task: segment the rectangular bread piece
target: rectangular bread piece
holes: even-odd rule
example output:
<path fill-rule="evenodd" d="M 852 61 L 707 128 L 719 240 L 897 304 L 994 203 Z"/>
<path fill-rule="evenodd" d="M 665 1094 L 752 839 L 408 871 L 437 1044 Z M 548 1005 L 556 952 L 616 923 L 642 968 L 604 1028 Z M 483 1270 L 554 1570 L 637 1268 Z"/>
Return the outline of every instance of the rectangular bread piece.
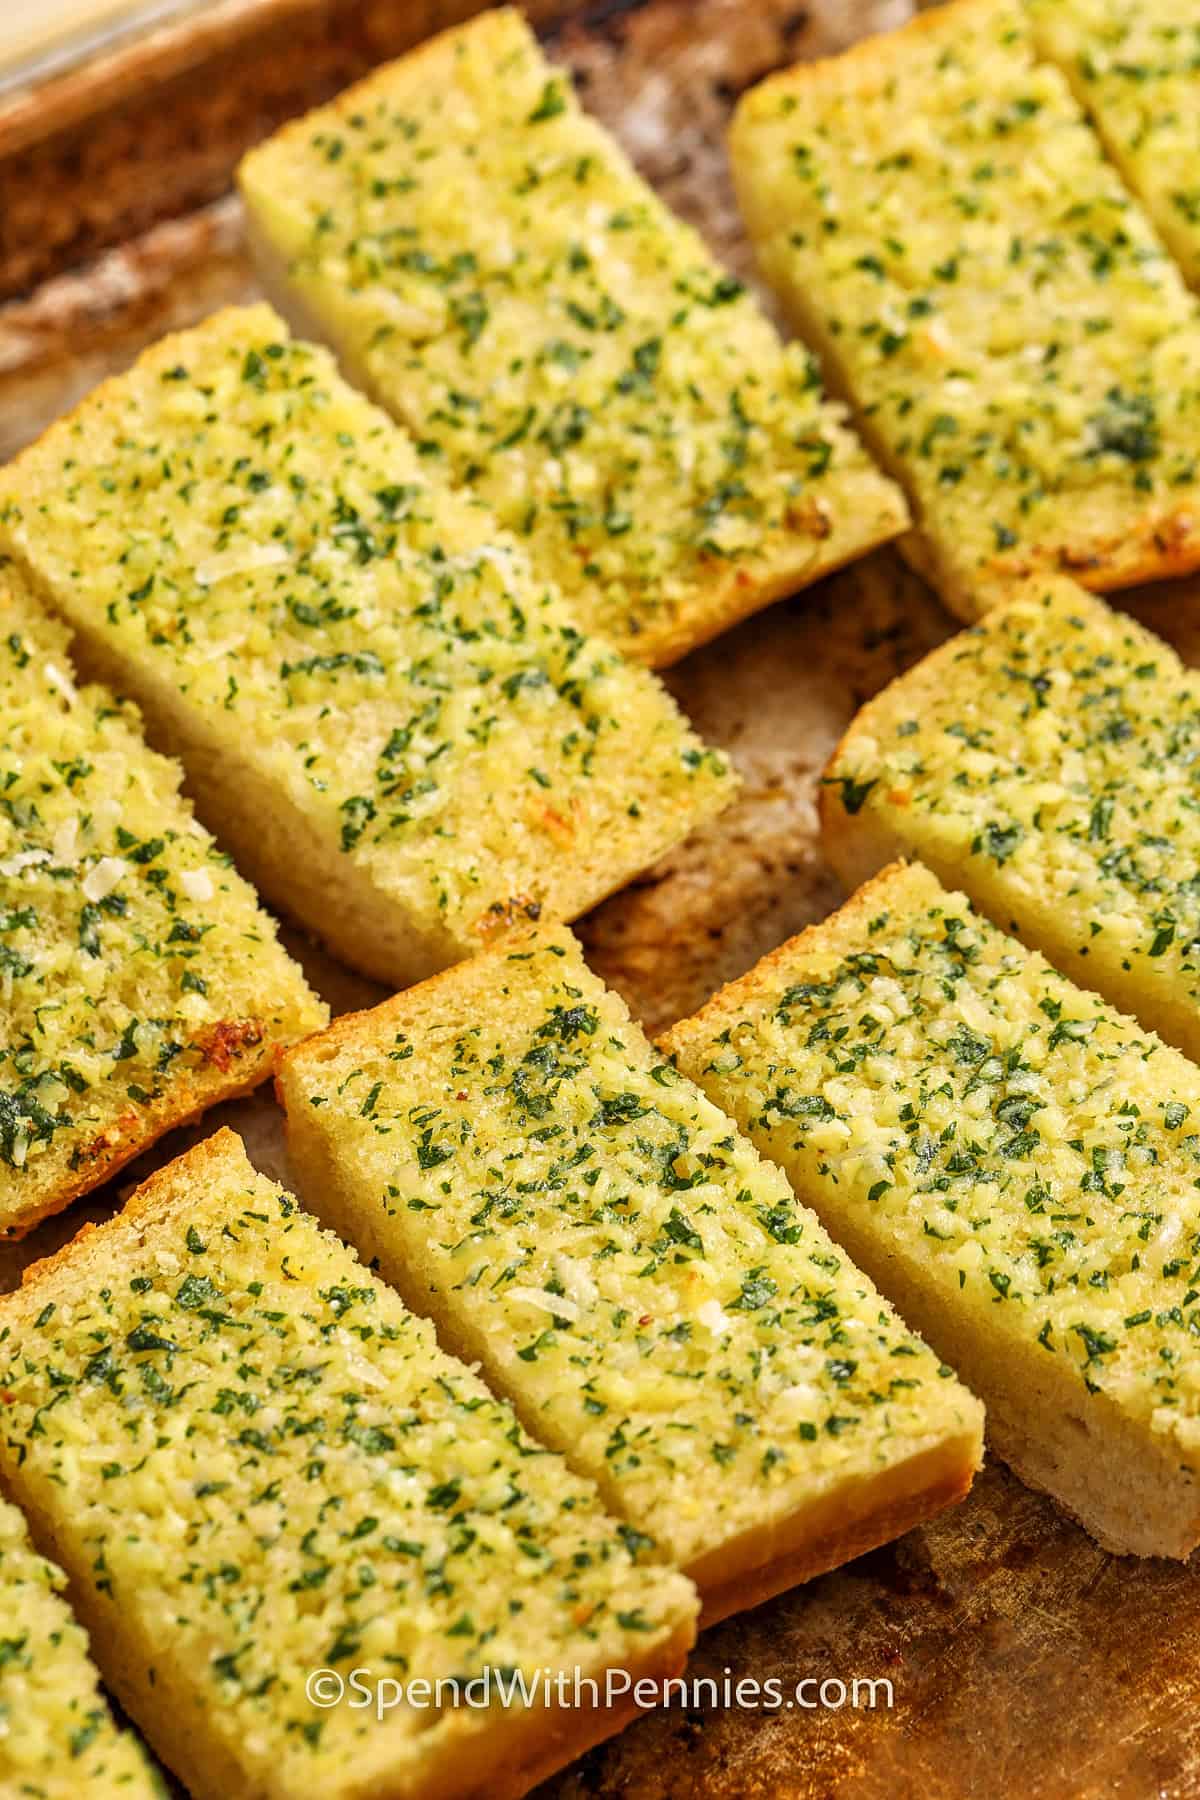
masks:
<path fill-rule="evenodd" d="M 574 917 L 642 870 L 730 799 L 735 784 L 723 759 L 699 743 L 656 678 L 580 632 L 561 599 L 502 538 L 485 508 L 445 487 L 403 432 L 341 379 L 328 352 L 292 340 L 267 306 L 229 310 L 148 350 L 131 372 L 106 383 L 0 475 L 0 538 L 19 554 L 42 594 L 67 617 L 88 660 L 141 702 L 153 734 L 183 758 L 200 811 L 263 890 L 327 941 L 347 963 L 397 987 L 432 973 L 530 917 Z"/>
<path fill-rule="evenodd" d="M 509 1408 L 435 1344 L 433 1331 L 279 1188 L 252 1170 L 235 1135 L 224 1130 L 152 1177 L 119 1216 L 32 1270 L 19 1294 L 0 1301 L 0 1462 L 20 1503 L 67 1572 L 98 1661 L 119 1699 L 197 1800 L 466 1800 L 515 1796 L 624 1722 L 634 1708 L 603 1705 L 607 1669 L 654 1679 L 678 1672 L 695 1633 L 696 1594 L 680 1574 L 636 1561 L 636 1544 L 603 1512 L 595 1489 L 525 1437 Z M 453 1689 L 415 1691 L 407 1704 L 379 1683 L 485 1678 L 485 1671 L 521 1671 L 534 1693 L 528 1704 L 452 1704 Z M 576 1670 L 600 1683 L 601 1706 L 556 1707 L 536 1686 L 539 1673 Z"/>
<path fill-rule="evenodd" d="M 996 924 L 1014 930 L 1066 973 L 1102 994 L 1195 1059 L 1200 1059 L 1200 833 L 1196 773 L 1200 747 L 1200 680 L 1161 639 L 1063 577 L 1031 583 L 977 627 L 946 642 L 861 709 L 828 765 L 821 794 L 824 841 L 830 861 L 851 889 L 899 853 L 914 853 L 947 884 L 961 885 Z"/>
<path fill-rule="evenodd" d="M 99 1686 L 99 1675 L 89 1656 L 87 1639 L 62 1596 L 65 1576 L 35 1550 L 19 1510 L 0 1496 L 0 1797 L 14 1800 L 165 1800 L 165 1791 L 132 1732 L 117 1726 Z"/>
<path fill-rule="evenodd" d="M 826 1236 L 783 1179 L 688 1080 L 677 1077 L 587 965 L 568 932 L 541 933 L 523 949 L 490 953 L 311 1040 L 282 1061 L 278 1089 L 288 1112 L 288 1148 L 306 1199 L 435 1322 L 441 1337 L 511 1400 L 529 1431 L 564 1454 L 657 1554 L 685 1569 L 701 1589 L 705 1622 L 761 1600 L 895 1536 L 966 1492 L 980 1457 L 981 1409 Z"/>
<path fill-rule="evenodd" d="M 775 75 L 742 99 L 732 129 L 732 154 L 739 196 L 764 271 L 850 398 L 871 444 L 908 489 L 921 533 L 909 542 L 916 561 L 955 612 L 970 620 L 987 609 L 1014 575 L 1065 570 L 1096 591 L 1184 572 L 1200 562 L 1200 311 L 1148 222 L 1107 161 L 1059 70 L 1034 62 L 1027 21 L 1018 0 L 951 0 L 889 36 L 867 40 L 842 56 Z"/>
<path fill-rule="evenodd" d="M 40 612 L 17 570 L 0 562 L 0 1237 L 17 1236 L 103 1182 L 172 1127 L 218 1101 L 252 1089 L 271 1073 L 274 1049 L 323 1026 L 329 1015 L 277 941 L 276 926 L 179 796 L 179 768 L 145 747 L 136 713 L 99 687 L 77 687 L 63 627 Z"/>
<path fill-rule="evenodd" d="M 327 337 L 354 378 L 410 428 L 453 481 L 470 485 L 529 548 L 536 566 L 557 581 L 585 626 L 608 635 L 633 657 L 660 666 L 903 529 L 909 517 L 900 490 L 877 470 L 821 390 L 818 369 L 802 345 L 784 347 L 754 298 L 715 263 L 697 233 L 667 210 L 604 129 L 579 108 L 569 73 L 547 61 L 518 12 L 501 8 L 440 36 L 279 133 L 247 156 L 239 178 L 266 281 L 301 327 Z"/>
<path fill-rule="evenodd" d="M 1060 66 L 1120 171 L 1145 208 L 1193 288 L 1200 285 L 1200 183 L 1194 166 L 1200 141 L 1200 18 L 1193 0 L 1025 0 L 1039 49 Z"/>
<path fill-rule="evenodd" d="M 834 917 L 800 934 L 665 1037 L 663 1048 L 789 1176 L 834 1236 L 986 1401 L 989 1443 L 1032 1485 L 1053 1494 L 1107 1550 L 1185 1558 L 1200 1537 L 1200 1377 L 1192 1349 L 1200 1322 L 1200 1070 L 984 920 L 919 865 L 896 865 L 868 883 Z"/>

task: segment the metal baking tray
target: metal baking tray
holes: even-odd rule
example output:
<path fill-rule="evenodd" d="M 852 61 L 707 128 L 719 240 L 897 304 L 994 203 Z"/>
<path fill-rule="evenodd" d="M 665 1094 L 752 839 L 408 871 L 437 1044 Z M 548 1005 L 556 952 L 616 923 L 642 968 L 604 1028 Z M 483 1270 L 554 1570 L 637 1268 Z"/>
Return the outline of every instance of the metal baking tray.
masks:
<path fill-rule="evenodd" d="M 665 1710 L 648 1716 L 539 1790 L 543 1800 L 957 1800 L 996 1794 L 1040 1800 L 1190 1800 L 1200 1792 L 1200 1577 L 1189 1567 L 1113 1559 L 998 1464 L 989 1463 L 967 1502 L 892 1545 L 703 1634 L 691 1672 L 717 1680 L 885 1679 L 893 1686 L 891 1707 Z M 239 153 L 278 124 L 434 30 L 479 9 L 471 0 L 134 0 L 115 21 L 55 38 L 0 69 L 0 461 L 160 334 L 258 292 L 230 182 Z M 888 553 L 880 553 L 796 600 L 773 608 L 669 672 L 669 684 L 700 730 L 732 751 L 746 784 L 733 810 L 580 924 L 591 962 L 659 1030 L 841 898 L 816 833 L 815 788 L 823 762 L 859 703 L 955 628 L 933 597 Z M 609 0 L 577 8 L 536 0 L 526 9 L 580 81 L 586 104 L 614 129 L 650 180 L 736 270 L 753 279 L 728 180 L 723 133 L 737 95 L 772 69 L 905 22 L 911 0 Z M 232 1104 L 157 1149 L 155 1164 L 223 1121 L 235 1124 L 264 1169 L 287 1178 L 278 1114 L 267 1096 Z M 15 1249 L 0 1249 L 0 1290 L 87 1219 L 109 1213 L 150 1161 Z M 370 1002 L 377 992 L 293 935 L 289 940 L 337 1011 Z M 1200 632 L 1165 588 L 1124 601 L 1200 663 Z"/>

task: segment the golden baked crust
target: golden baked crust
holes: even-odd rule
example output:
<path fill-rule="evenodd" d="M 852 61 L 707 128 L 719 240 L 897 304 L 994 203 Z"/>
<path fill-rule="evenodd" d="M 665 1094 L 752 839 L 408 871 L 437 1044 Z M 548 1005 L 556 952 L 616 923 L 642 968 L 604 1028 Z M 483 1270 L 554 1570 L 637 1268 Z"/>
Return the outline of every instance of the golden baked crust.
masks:
<path fill-rule="evenodd" d="M 1107 1550 L 1184 1558 L 1200 1539 L 1200 1415 L 1188 1352 L 1199 1293 L 1189 1282 L 1200 1215 L 1200 1142 L 1190 1124 L 1200 1117 L 1200 1071 L 982 919 L 920 865 L 896 865 L 867 883 L 829 920 L 802 933 L 668 1034 L 663 1047 L 791 1178 L 837 1239 L 986 1401 L 989 1440 L 1031 1485 L 1048 1490 Z"/>
<path fill-rule="evenodd" d="M 1024 12 L 1013 0 L 954 0 L 887 36 L 868 39 L 840 57 L 774 75 L 741 100 L 730 138 L 739 194 L 762 267 L 854 405 L 870 443 L 907 488 L 920 528 L 919 564 L 960 617 L 977 618 L 1020 575 L 1062 571 L 1101 591 L 1182 572 L 1200 564 L 1200 317 L 1179 273 L 1103 155 L 1058 69 L 1034 63 Z"/>
<path fill-rule="evenodd" d="M 898 1517 L 908 1521 L 966 1491 L 979 1457 L 980 1409 L 796 1203 L 789 1188 L 690 1083 L 677 1077 L 585 964 L 570 934 L 557 930 L 464 964 L 368 1012 L 340 1020 L 281 1059 L 278 1086 L 288 1117 L 289 1154 L 308 1200 L 436 1322 L 440 1337 L 512 1401 L 529 1429 L 598 1483 L 610 1507 L 701 1587 L 707 1619 L 758 1599 L 883 1539 Z"/>
<path fill-rule="evenodd" d="M 257 905 L 256 896 L 194 819 L 178 790 L 180 773 L 141 741 L 136 714 L 99 687 L 77 687 L 63 628 L 42 614 L 17 571 L 0 562 L 0 981 L 0 1236 L 18 1236 L 104 1182 L 172 1127 L 195 1117 L 213 1103 L 247 1092 L 271 1074 L 273 1050 L 318 1028 L 329 1015 L 277 941 L 275 924 Z"/>
<path fill-rule="evenodd" d="M 1200 858 L 1200 827 L 1194 807 L 1194 765 L 1200 738 L 1200 675 L 1184 667 L 1169 644 L 1062 577 L 1023 585 L 972 631 L 961 633 L 904 674 L 860 710 L 828 765 L 820 793 L 825 853 L 850 888 L 899 853 L 914 853 L 946 883 L 962 886 L 995 923 L 1014 930 L 1073 978 L 1097 990 L 1194 1058 L 1200 1057 L 1200 903 L 1194 877 Z"/>
<path fill-rule="evenodd" d="M 541 1696 L 513 1706 L 316 1707 L 305 1688 L 310 1673 L 328 1668 L 365 1681 L 470 1678 L 487 1668 L 574 1672 L 603 1683 L 608 1668 L 654 1678 L 677 1673 L 694 1635 L 695 1590 L 674 1571 L 640 1564 L 589 1486 L 522 1434 L 510 1410 L 434 1343 L 433 1332 L 278 1187 L 252 1171 L 234 1134 L 219 1133 L 144 1183 L 121 1215 L 30 1270 L 20 1292 L 0 1302 L 0 1468 L 67 1572 L 105 1677 L 163 1755 L 201 1799 L 444 1800 L 514 1795 L 624 1722 L 632 1710 L 561 1706 Z"/>
<path fill-rule="evenodd" d="M 358 381 L 411 429 L 454 480 L 477 491 L 561 588 L 582 621 L 640 660 L 662 667 L 747 615 L 892 537 L 908 522 L 902 495 L 874 466 L 820 389 L 815 364 L 799 344 L 785 347 L 755 301 L 643 182 L 611 137 L 577 105 L 569 75 L 546 61 L 519 13 L 504 7 L 442 34 L 273 137 L 246 157 L 239 178 L 263 275 L 285 313 L 329 339 Z"/>

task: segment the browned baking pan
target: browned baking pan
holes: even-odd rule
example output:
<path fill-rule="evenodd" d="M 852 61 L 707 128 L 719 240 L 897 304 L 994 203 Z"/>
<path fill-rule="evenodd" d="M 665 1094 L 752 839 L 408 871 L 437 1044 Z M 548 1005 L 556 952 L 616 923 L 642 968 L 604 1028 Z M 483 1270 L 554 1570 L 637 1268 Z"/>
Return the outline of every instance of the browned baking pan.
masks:
<path fill-rule="evenodd" d="M 993 1464 L 964 1504 L 889 1547 L 704 1634 L 691 1673 L 713 1678 L 717 1704 L 654 1713 L 547 1786 L 556 1800 L 962 1800 L 991 1794 L 1042 1800 L 1190 1800 L 1200 1793 L 1200 1579 L 1190 1567 L 1127 1562 L 1101 1552 L 1050 1505 Z M 0 459 L 164 330 L 257 291 L 230 185 L 244 147 L 370 67 L 477 8 L 467 0 L 221 0 L 160 11 L 153 29 L 58 44 L 0 93 Z M 702 732 L 731 749 L 746 779 L 744 798 L 722 819 L 582 924 L 590 959 L 655 1030 L 666 1026 L 840 898 L 821 853 L 814 806 L 819 769 L 859 703 L 955 627 L 931 596 L 892 556 L 882 553 L 804 596 L 767 612 L 670 671 L 670 684 Z M 581 81 L 586 102 L 616 131 L 650 179 L 742 273 L 749 265 L 727 178 L 722 135 L 737 94 L 771 69 L 904 22 L 911 0 L 615 0 L 575 9 L 537 0 L 528 9 Z M 258 1097 L 204 1121 L 237 1123 L 262 1167 L 286 1176 L 276 1108 Z M 82 1220 L 118 1203 L 112 1190 L 0 1257 L 0 1289 Z M 338 1011 L 369 1002 L 374 990 L 305 948 L 312 976 Z M 1197 661 L 1169 594 L 1150 593 L 1129 602 Z M 778 1680 L 780 1703 L 753 1707 L 721 1703 L 726 1682 Z M 825 1708 L 795 1703 L 800 1680 L 831 1683 Z"/>

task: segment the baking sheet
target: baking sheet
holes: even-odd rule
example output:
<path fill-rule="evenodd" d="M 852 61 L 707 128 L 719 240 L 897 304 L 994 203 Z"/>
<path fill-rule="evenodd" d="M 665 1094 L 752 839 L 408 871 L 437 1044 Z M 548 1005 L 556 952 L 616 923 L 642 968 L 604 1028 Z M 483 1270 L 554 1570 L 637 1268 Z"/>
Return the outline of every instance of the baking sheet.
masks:
<path fill-rule="evenodd" d="M 893 1709 L 664 1711 L 650 1716 L 540 1789 L 540 1800 L 801 1800 L 962 1800 L 973 1795 L 1184 1800 L 1200 1793 L 1200 1585 L 1194 1569 L 1113 1559 L 997 1465 L 989 1465 L 966 1503 L 889 1547 L 704 1634 L 692 1659 L 692 1674 L 767 1679 L 886 1677 L 894 1686 Z M 819 850 L 815 806 L 819 768 L 859 703 L 955 628 L 936 601 L 890 552 L 880 553 L 811 592 L 761 615 L 669 672 L 670 686 L 702 732 L 730 750 L 746 781 L 736 807 L 579 925 L 592 963 L 657 1031 L 842 898 Z M 727 264 L 751 274 L 728 183 L 721 138 L 737 94 L 774 67 L 904 22 L 908 0 L 822 0 L 805 8 L 775 0 L 650 0 L 635 6 L 609 0 L 550 33 L 551 50 L 575 67 L 588 104 L 615 129 L 657 188 L 705 232 Z M 244 249 L 237 203 L 225 198 L 153 229 L 0 311 L 0 458 L 163 331 L 258 292 Z M 258 1166 L 288 1180 L 278 1112 L 265 1094 L 220 1109 L 128 1172 L 119 1189 L 222 1121 L 240 1129 Z M 1200 664 L 1200 603 L 1183 584 L 1133 597 L 1129 605 Z M 21 1267 L 118 1203 L 110 1190 L 0 1254 L 0 1289 L 19 1280 Z M 290 942 L 337 1011 L 371 1003 L 380 993 L 293 935 Z"/>

